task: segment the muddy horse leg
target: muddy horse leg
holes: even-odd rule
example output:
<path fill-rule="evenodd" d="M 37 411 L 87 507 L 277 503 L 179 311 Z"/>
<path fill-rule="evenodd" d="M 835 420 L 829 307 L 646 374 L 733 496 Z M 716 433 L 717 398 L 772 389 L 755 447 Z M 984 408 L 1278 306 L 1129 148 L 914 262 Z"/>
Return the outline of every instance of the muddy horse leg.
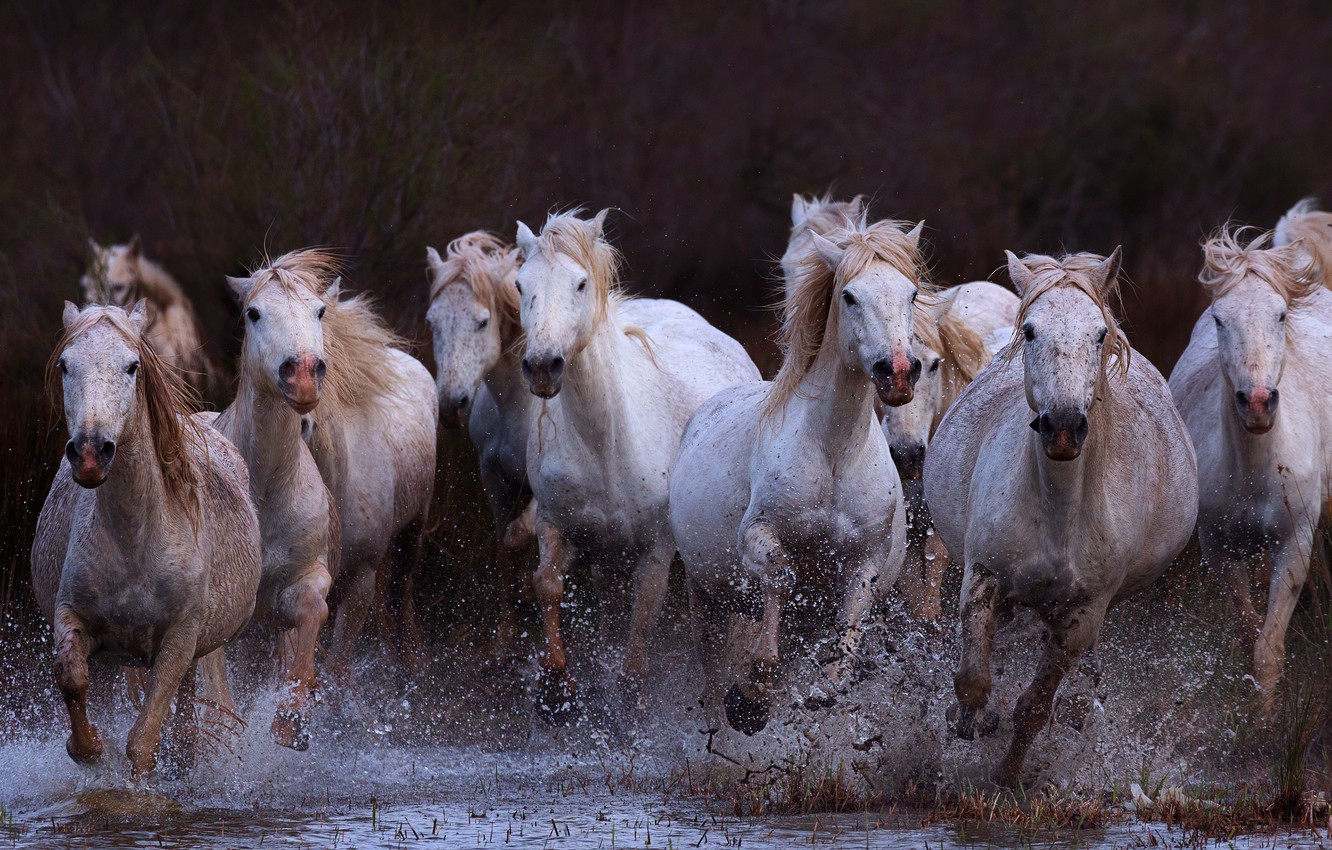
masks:
<path fill-rule="evenodd" d="M 886 553 L 875 553 L 862 561 L 854 573 L 844 599 L 842 612 L 843 634 L 837 648 L 837 656 L 824 670 L 832 685 L 842 685 L 849 674 L 851 666 L 859 652 L 864 632 L 864 618 L 874 603 L 883 562 L 886 558 Z"/>
<path fill-rule="evenodd" d="M 960 663 L 954 678 L 956 701 L 948 710 L 946 718 L 959 738 L 970 740 L 991 734 L 998 725 L 998 714 L 987 707 L 992 685 L 990 665 L 999 599 L 998 581 L 981 564 L 968 564 L 965 570 L 962 592 L 961 621 L 962 650 Z"/>
<path fill-rule="evenodd" d="M 537 537 L 540 553 L 539 563 L 533 578 L 534 589 L 542 615 L 545 644 L 539 656 L 540 674 L 537 699 L 538 709 L 543 719 L 552 724 L 566 721 L 576 713 L 576 685 L 567 670 L 567 658 L 560 626 L 560 608 L 563 598 L 565 576 L 573 560 L 573 551 L 567 540 L 550 524 L 538 524 Z"/>
<path fill-rule="evenodd" d="M 1265 712 L 1271 709 L 1284 664 L 1286 631 L 1309 572 L 1312 549 L 1313 528 L 1305 527 L 1291 537 L 1279 542 L 1273 549 L 1267 613 L 1254 645 L 1254 676 L 1263 693 L 1263 707 Z"/>
<path fill-rule="evenodd" d="M 995 770 L 994 779 L 998 784 L 1010 787 L 1015 785 L 1032 742 L 1049 719 L 1054 697 L 1065 674 L 1096 641 L 1105 617 L 1106 601 L 1098 601 L 1073 609 L 1050 623 L 1050 638 L 1033 682 L 1018 700 L 1014 713 L 1014 733 L 1007 752 Z"/>
<path fill-rule="evenodd" d="M 278 600 L 278 609 L 289 628 L 279 639 L 281 664 L 284 672 L 283 692 L 278 704 L 271 730 L 274 743 L 302 752 L 309 747 L 309 715 L 316 701 L 317 683 L 315 660 L 320 630 L 328 619 L 327 595 L 331 586 L 331 578 L 325 565 L 317 562 L 315 568 L 297 583 L 283 591 Z"/>
<path fill-rule="evenodd" d="M 142 710 L 129 733 L 126 750 L 133 776 L 140 778 L 152 772 L 156 765 L 157 748 L 160 742 L 163 722 L 183 679 L 192 667 L 197 643 L 197 630 L 195 626 L 177 623 L 169 628 L 163 638 L 149 675 L 148 689 Z"/>
<path fill-rule="evenodd" d="M 754 735 L 765 727 L 770 717 L 772 690 L 775 685 L 779 660 L 779 643 L 782 612 L 788 601 L 794 582 L 794 575 L 788 554 L 771 530 L 765 524 L 755 523 L 743 535 L 742 556 L 747 572 L 760 575 L 763 598 L 763 612 L 759 632 L 751 652 L 750 666 L 745 678 L 732 684 L 725 697 L 725 706 L 728 723 L 735 729 L 747 735 Z"/>
<path fill-rule="evenodd" d="M 702 666 L 704 685 L 700 702 L 705 726 L 701 731 L 707 734 L 716 733 L 720 728 L 724 677 L 727 670 L 727 616 L 725 611 L 715 604 L 708 594 L 692 580 L 686 580 L 696 652 Z"/>
<path fill-rule="evenodd" d="M 418 517 L 391 539 L 386 565 L 388 569 L 384 599 L 385 609 L 390 625 L 388 633 L 397 651 L 398 661 L 405 671 L 415 671 L 424 668 L 427 657 L 424 639 L 424 631 L 415 608 L 415 584 L 420 572 L 423 522 Z"/>
<path fill-rule="evenodd" d="M 372 562 L 346 565 L 355 569 L 343 591 L 336 613 L 329 665 L 340 677 L 348 677 L 354 651 L 374 601 L 377 570 Z"/>
<path fill-rule="evenodd" d="M 183 772 L 192 769 L 196 762 L 198 750 L 199 727 L 195 709 L 197 684 L 196 680 L 197 662 L 182 677 L 175 696 L 175 711 L 170 724 L 166 754 L 169 759 L 169 768 L 176 772 Z"/>
<path fill-rule="evenodd" d="M 88 657 L 94 649 L 94 644 L 81 620 L 68 610 L 58 610 L 55 619 L 55 639 L 57 651 L 55 663 L 55 677 L 70 717 L 71 731 L 66 744 L 67 753 L 75 762 L 89 764 L 99 761 L 103 753 L 103 745 L 98 729 L 88 720 L 87 699 L 89 680 Z"/>
<path fill-rule="evenodd" d="M 649 552 L 637 563 L 630 578 L 632 597 L 630 609 L 627 649 L 621 680 L 622 689 L 629 705 L 640 707 L 640 692 L 649 668 L 648 658 L 649 646 L 659 620 L 668 587 L 670 565 L 675 552 L 672 544 Z"/>

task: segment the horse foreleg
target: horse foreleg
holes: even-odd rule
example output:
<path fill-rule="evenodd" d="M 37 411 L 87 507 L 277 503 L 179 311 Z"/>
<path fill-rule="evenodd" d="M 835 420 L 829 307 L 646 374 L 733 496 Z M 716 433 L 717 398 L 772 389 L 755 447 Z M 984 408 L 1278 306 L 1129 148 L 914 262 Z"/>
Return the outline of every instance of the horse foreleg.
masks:
<path fill-rule="evenodd" d="M 335 620 L 329 666 L 340 676 L 348 676 L 353 654 L 374 600 L 377 572 L 373 565 L 356 564 L 357 570 L 342 595 Z"/>
<path fill-rule="evenodd" d="M 674 554 L 673 545 L 669 548 L 650 551 L 636 565 L 632 579 L 632 590 L 627 651 L 622 676 L 622 685 L 627 696 L 636 701 L 648 670 L 648 648 L 661 614 L 668 586 L 670 564 Z"/>
<path fill-rule="evenodd" d="M 331 586 L 331 578 L 325 564 L 316 563 L 313 570 L 298 582 L 282 592 L 278 602 L 282 618 L 290 627 L 280 638 L 280 654 L 284 671 L 284 691 L 279 701 L 271 729 L 274 742 L 281 746 L 304 752 L 309 746 L 309 715 L 316 700 L 317 684 L 315 661 L 319 633 L 328 618 L 327 595 Z"/>
<path fill-rule="evenodd" d="M 103 744 L 98 729 L 88 720 L 87 695 L 89 683 L 88 657 L 95 646 L 81 620 L 67 610 L 58 610 L 55 619 L 55 638 L 57 650 L 55 665 L 55 677 L 70 717 L 71 733 L 66 742 L 67 753 L 74 761 L 85 764 L 98 762 L 103 754 Z"/>
<path fill-rule="evenodd" d="M 925 589 L 925 604 L 919 612 L 920 618 L 933 622 L 938 620 L 942 615 L 942 596 L 941 591 L 943 578 L 952 561 L 951 555 L 939 536 L 931 527 L 924 541 L 922 555 L 924 563 L 923 574 Z"/>
<path fill-rule="evenodd" d="M 519 583 L 525 579 L 520 566 L 526 552 L 524 548 L 513 549 L 498 543 L 493 550 L 497 567 L 496 622 L 490 652 L 493 657 L 502 658 L 512 653 L 516 642 Z"/>
<path fill-rule="evenodd" d="M 745 531 L 742 543 L 742 556 L 746 572 L 760 576 L 763 599 L 763 611 L 760 629 L 751 653 L 750 666 L 746 678 L 733 684 L 726 694 L 725 701 L 727 719 L 731 727 L 749 736 L 762 730 L 768 722 L 771 708 L 771 695 L 778 671 L 781 616 L 794 584 L 794 575 L 788 554 L 772 531 L 762 523 L 755 523 Z"/>
<path fill-rule="evenodd" d="M 877 552 L 875 556 L 864 559 L 855 573 L 847 590 L 843 605 L 844 632 L 838 645 L 836 659 L 825 668 L 825 673 L 834 685 L 840 685 L 849 672 L 849 668 L 858 654 L 863 636 L 864 618 L 874 602 L 881 569 L 882 559 Z"/>
<path fill-rule="evenodd" d="M 535 537 L 537 503 L 536 499 L 532 498 L 522 512 L 504 527 L 501 539 L 501 544 L 505 549 L 514 550 L 526 548 L 534 541 Z"/>
<path fill-rule="evenodd" d="M 538 708 L 543 718 L 551 723 L 562 722 L 575 713 L 576 685 L 567 672 L 567 658 L 560 626 L 560 611 L 564 590 L 564 579 L 573 558 L 573 551 L 567 540 L 549 523 L 538 524 L 536 531 L 540 555 L 538 567 L 533 576 L 534 591 L 542 614 L 545 645 L 539 657 L 541 672 L 538 687 Z"/>
<path fill-rule="evenodd" d="M 947 711 L 947 718 L 959 738 L 970 740 L 992 733 L 997 726 L 999 715 L 986 709 L 992 686 L 990 665 L 999 599 L 998 581 L 981 564 L 968 564 L 965 570 L 962 593 L 961 616 L 962 657 L 953 681 L 957 702 Z"/>
<path fill-rule="evenodd" d="M 1263 712 L 1271 709 L 1284 664 L 1286 631 L 1309 572 L 1312 547 L 1312 528 L 1304 528 L 1293 538 L 1283 541 L 1273 550 L 1267 613 L 1254 645 L 1254 676 L 1263 693 Z"/>
<path fill-rule="evenodd" d="M 167 630 L 151 669 L 144 706 L 129 733 L 126 750 L 133 776 L 138 779 L 153 771 L 156 765 L 157 748 L 160 742 L 163 722 L 183 679 L 193 665 L 197 642 L 197 630 L 193 625 L 175 624 Z"/>
<path fill-rule="evenodd" d="M 704 679 L 701 702 L 706 729 L 701 730 L 707 735 L 720 730 L 723 677 L 727 666 L 727 615 L 696 582 L 688 579 L 687 584 L 696 651 L 702 667 Z"/>
<path fill-rule="evenodd" d="M 214 705 L 221 716 L 217 718 L 217 722 L 228 727 L 232 726 L 232 721 L 238 714 L 230 687 L 224 647 L 220 647 L 197 661 L 197 668 L 205 702 Z"/>
<path fill-rule="evenodd" d="M 1055 695 L 1064 676 L 1075 662 L 1095 643 L 1104 620 L 1107 601 L 1099 601 L 1076 609 L 1051 625 L 1050 639 L 1034 680 L 1018 700 L 1014 715 L 1014 731 L 1008 750 L 996 769 L 994 779 L 999 785 L 1012 786 L 1017 781 L 1028 751 L 1035 737 L 1048 721 Z"/>
<path fill-rule="evenodd" d="M 186 671 L 178 686 L 175 698 L 175 712 L 170 724 L 168 754 L 170 758 L 169 766 L 178 771 L 193 769 L 197 756 L 199 729 L 195 709 L 197 664 Z"/>

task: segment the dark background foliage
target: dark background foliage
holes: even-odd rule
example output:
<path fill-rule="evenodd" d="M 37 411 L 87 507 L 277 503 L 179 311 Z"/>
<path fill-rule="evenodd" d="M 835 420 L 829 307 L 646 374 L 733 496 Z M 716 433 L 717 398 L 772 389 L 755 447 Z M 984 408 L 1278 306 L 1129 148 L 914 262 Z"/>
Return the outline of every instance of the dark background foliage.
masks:
<path fill-rule="evenodd" d="M 868 193 L 877 214 L 927 219 L 933 274 L 944 283 L 986 277 L 1002 265 L 1002 251 L 1126 250 L 1125 319 L 1135 346 L 1168 372 L 1204 302 L 1194 279 L 1201 235 L 1231 217 L 1267 226 L 1304 194 L 1328 194 L 1328 140 L 1332 138 L 1332 9 L 1319 2 L 924 2 L 519 2 L 122 4 L 89 2 L 15 2 L 0 10 L 0 96 L 9 117 L 0 141 L 0 440 L 0 596 L 11 621 L 29 619 L 26 548 L 64 433 L 43 400 L 42 366 L 57 335 L 61 300 L 76 297 L 87 237 L 120 242 L 137 232 L 192 296 L 218 357 L 234 356 L 238 323 L 222 277 L 271 252 L 324 243 L 347 251 L 351 286 L 373 290 L 397 328 L 424 344 L 424 248 L 480 227 L 511 235 L 517 217 L 536 225 L 554 206 L 618 207 L 611 230 L 627 258 L 630 290 L 681 299 L 742 340 L 766 370 L 774 368 L 771 259 L 784 248 L 792 192 Z M 469 452 L 453 434 L 442 437 L 437 580 L 423 588 L 433 604 L 469 594 L 469 569 L 489 557 L 489 519 L 476 497 Z"/>

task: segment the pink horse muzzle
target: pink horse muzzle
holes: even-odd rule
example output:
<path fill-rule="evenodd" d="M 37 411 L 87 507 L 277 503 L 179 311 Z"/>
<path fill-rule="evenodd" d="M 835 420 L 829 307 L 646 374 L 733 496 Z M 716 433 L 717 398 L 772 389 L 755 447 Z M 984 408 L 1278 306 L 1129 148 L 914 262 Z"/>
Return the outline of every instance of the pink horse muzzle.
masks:
<path fill-rule="evenodd" d="M 1242 426 L 1251 433 L 1258 435 L 1264 434 L 1271 430 L 1274 425 L 1279 399 L 1279 391 L 1275 388 L 1257 388 L 1250 391 L 1236 391 L 1235 402 Z"/>
<path fill-rule="evenodd" d="M 279 388 L 288 405 L 298 413 L 303 415 L 313 411 L 318 404 L 323 381 L 327 368 L 324 360 L 308 354 L 297 358 L 289 358 L 279 366 Z"/>
<path fill-rule="evenodd" d="M 892 360 L 882 359 L 874 363 L 871 374 L 879 400 L 887 406 L 900 406 L 908 403 L 914 398 L 914 386 L 921 373 L 921 361 L 913 355 L 903 351 L 894 352 Z"/>

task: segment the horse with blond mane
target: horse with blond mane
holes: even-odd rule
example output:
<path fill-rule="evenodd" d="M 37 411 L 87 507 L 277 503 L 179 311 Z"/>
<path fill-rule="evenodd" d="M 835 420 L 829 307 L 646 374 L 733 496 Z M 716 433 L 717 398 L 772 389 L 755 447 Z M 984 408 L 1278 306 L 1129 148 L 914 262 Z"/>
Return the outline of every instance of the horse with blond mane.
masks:
<path fill-rule="evenodd" d="M 1323 287 L 1318 247 L 1305 240 L 1271 248 L 1272 233 L 1259 233 L 1245 242 L 1245 231 L 1226 227 L 1203 242 L 1204 262 L 1199 279 L 1211 298 L 1171 376 L 1171 391 L 1193 439 L 1199 462 L 1199 537 L 1204 563 L 1226 577 L 1236 609 L 1239 638 L 1247 654 L 1266 707 L 1270 708 L 1284 663 L 1286 630 L 1308 574 L 1317 529 L 1328 501 L 1332 456 L 1332 415 L 1327 406 L 1332 370 L 1332 294 Z M 1267 572 L 1265 615 L 1255 607 L 1255 590 L 1261 595 L 1263 574 Z M 1258 564 L 1265 556 L 1271 573 Z"/>
<path fill-rule="evenodd" d="M 303 438 L 302 418 L 318 403 L 318 383 L 292 364 L 320 356 L 321 306 L 314 313 L 281 290 L 297 275 L 335 274 L 337 260 L 324 252 L 309 251 L 262 262 L 249 277 L 232 279 L 235 294 L 246 315 L 236 398 L 213 422 L 214 426 L 237 446 L 251 471 L 250 494 L 258 510 L 263 540 L 263 570 L 254 617 L 255 623 L 274 635 L 282 690 L 271 732 L 276 743 L 299 751 L 309 748 L 309 713 L 316 701 L 315 657 L 320 631 L 328 617 L 327 597 L 339 570 L 340 528 L 334 501 Z M 222 694 L 222 682 L 216 682 L 215 691 Z"/>
<path fill-rule="evenodd" d="M 163 360 L 178 370 L 191 386 L 202 391 L 208 387 L 215 371 L 203 343 L 194 308 L 175 279 L 159 264 L 143 256 L 141 238 L 136 234 L 127 244 L 104 247 L 89 239 L 90 263 L 80 282 L 86 304 L 113 305 L 128 309 L 141 299 L 145 300 L 147 313 L 146 327 L 148 339 Z"/>
<path fill-rule="evenodd" d="M 929 294 L 916 302 L 915 341 L 923 366 L 910 403 L 883 409 L 882 428 L 907 495 L 909 546 L 907 560 L 897 581 L 910 613 L 919 620 L 936 621 L 942 614 L 941 583 L 952 558 L 934 533 L 920 480 L 927 446 L 947 410 L 997 351 L 987 341 L 1003 328 L 1011 332 L 1020 301 L 1012 292 L 988 281 L 977 281 Z"/>
<path fill-rule="evenodd" d="M 536 532 L 541 559 L 533 581 L 545 628 L 538 705 L 545 719 L 556 721 L 569 717 L 577 706 L 574 680 L 569 673 L 559 617 L 566 573 L 579 561 L 590 567 L 602 601 L 602 635 L 609 642 L 623 630 L 626 607 L 630 616 L 621 684 L 631 701 L 648 671 L 647 644 L 664 600 L 675 545 L 668 520 L 669 471 L 686 424 L 703 400 L 725 387 L 758 379 L 758 370 L 740 345 L 684 305 L 668 300 L 631 300 L 618 293 L 619 254 L 603 235 L 606 210 L 585 221 L 575 211 L 550 215 L 539 237 L 520 221 L 517 242 L 524 262 L 517 278 L 526 343 L 521 368 L 532 392 L 544 400 L 528 443 L 528 473 L 537 502 Z M 631 606 L 620 601 L 631 585 Z"/>
<path fill-rule="evenodd" d="M 72 730 L 65 748 L 74 761 L 93 764 L 103 757 L 103 740 L 88 716 L 89 658 L 100 655 L 118 663 L 149 668 L 147 696 L 129 734 L 126 750 L 133 773 L 140 777 L 155 769 L 162 727 L 173 699 L 178 701 L 172 736 L 184 761 L 192 757 L 194 663 L 232 639 L 251 617 L 261 570 L 259 523 L 249 493 L 246 465 L 239 452 L 218 432 L 190 414 L 190 395 L 175 371 L 157 356 L 146 336 L 148 309 L 141 300 L 129 314 L 117 306 L 80 309 L 67 301 L 64 312 L 64 335 L 52 359 L 52 375 L 59 373 L 70 441 L 41 513 L 32 550 L 33 590 L 42 612 L 54 626 L 56 680 L 68 711 Z"/>
<path fill-rule="evenodd" d="M 780 262 L 784 281 L 789 285 L 799 274 L 802 261 L 816 253 L 813 240 L 814 235 L 826 236 L 833 231 L 851 226 L 862 220 L 866 214 L 865 196 L 858 195 L 847 201 L 835 201 L 831 194 L 804 196 L 798 193 L 793 195 L 791 211 L 791 226 L 787 246 Z"/>
<path fill-rule="evenodd" d="M 421 636 L 413 632 L 410 579 L 419 535 L 433 491 L 437 417 L 433 380 L 423 365 L 400 349 L 401 340 L 375 315 L 365 295 L 341 301 L 335 261 L 326 251 L 307 249 L 285 254 L 246 278 L 227 278 L 242 303 L 248 332 L 261 350 L 271 345 L 282 353 L 276 375 L 281 394 L 295 412 L 307 417 L 309 449 L 332 498 L 341 525 L 340 572 L 335 590 L 341 597 L 336 610 L 330 664 L 344 672 L 374 601 L 378 570 L 391 570 L 393 615 L 401 631 L 396 647 L 406 656 L 419 651 Z M 318 564 L 331 565 L 317 559 L 305 559 L 318 586 Z"/>
<path fill-rule="evenodd" d="M 1107 258 L 1085 253 L 1061 257 L 1008 255 L 1009 274 L 1022 298 L 1012 343 L 962 393 L 938 427 L 925 459 L 924 485 L 932 518 L 946 546 L 965 564 L 961 608 L 962 657 L 954 680 L 957 701 L 947 713 L 955 734 L 967 740 L 998 727 L 998 714 L 986 708 L 991 690 L 990 656 L 998 616 L 1020 604 L 1039 615 L 1050 635 L 1033 681 L 1016 703 L 1010 747 L 994 771 L 994 780 L 1008 786 L 1018 781 L 1028 750 L 1050 716 L 1054 696 L 1065 674 L 1097 641 L 1109 607 L 1152 584 L 1190 540 L 1197 511 L 1197 462 L 1163 376 L 1127 343 L 1108 303 L 1117 291 L 1120 251 Z"/>
<path fill-rule="evenodd" d="M 443 258 L 434 248 L 427 248 L 427 265 L 431 277 L 427 320 L 432 332 L 441 426 L 466 427 L 479 456 L 481 481 L 495 524 L 499 609 L 493 650 L 500 655 L 512 649 L 516 634 L 516 601 L 519 584 L 528 580 L 520 571 L 525 552 L 534 540 L 535 503 L 527 479 L 527 448 L 529 431 L 539 404 L 525 385 L 520 366 L 522 330 L 516 280 L 519 263 L 516 249 L 488 233 L 477 231 L 451 241 Z"/>
<path fill-rule="evenodd" d="M 860 643 L 864 617 L 879 592 L 896 578 L 906 550 L 904 506 L 900 484 L 876 415 L 875 401 L 896 406 L 910 402 L 920 363 L 913 350 L 914 305 L 920 280 L 919 225 L 908 232 L 902 222 L 884 221 L 869 225 L 862 220 L 811 238 L 813 253 L 800 259 L 783 304 L 783 366 L 773 382 L 752 382 L 724 389 L 706 402 L 689 423 L 671 476 L 670 523 L 685 564 L 696 641 L 706 680 L 704 704 L 710 726 L 718 729 L 722 704 L 729 726 L 751 736 L 766 726 L 778 680 L 781 636 L 797 616 L 839 610 L 837 657 L 826 672 L 832 684 L 839 685 Z M 728 616 L 734 614 L 760 622 L 758 638 L 746 655 L 747 668 L 734 680 L 726 674 Z"/>

